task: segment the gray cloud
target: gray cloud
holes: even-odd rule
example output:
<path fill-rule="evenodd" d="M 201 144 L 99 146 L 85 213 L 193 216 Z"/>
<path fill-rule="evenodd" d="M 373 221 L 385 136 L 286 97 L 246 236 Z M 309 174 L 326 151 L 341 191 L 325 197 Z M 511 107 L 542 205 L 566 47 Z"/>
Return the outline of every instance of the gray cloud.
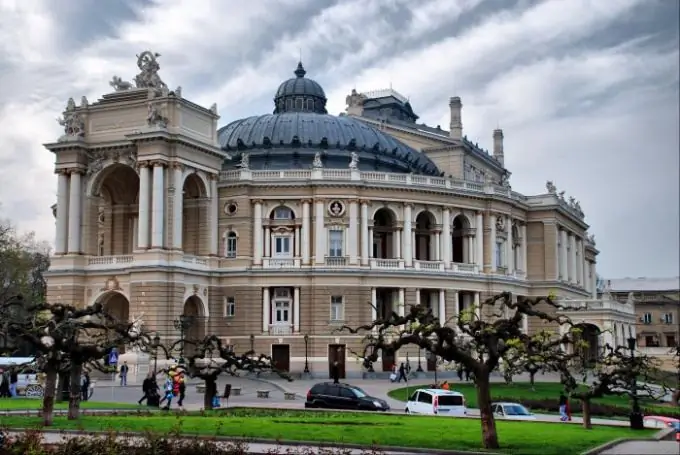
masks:
<path fill-rule="evenodd" d="M 55 201 L 56 180 L 53 175 L 53 158 L 40 145 L 59 136 L 57 118 L 69 96 L 96 98 L 107 91 L 111 74 L 130 78 L 135 72 L 134 54 L 148 47 L 161 53 L 162 76 L 172 86 L 183 85 L 185 96 L 205 106 L 217 101 L 224 123 L 240 117 L 272 111 L 272 96 L 279 82 L 291 76 L 301 49 L 307 70 L 327 91 L 331 113 L 344 110 L 344 98 L 350 89 L 371 90 L 391 86 L 409 97 L 415 109 L 428 124 L 448 126 L 448 97 L 459 94 L 463 100 L 464 133 L 489 147 L 492 128 L 503 126 L 506 137 L 506 162 L 513 173 L 512 186 L 527 193 L 542 192 L 546 178 L 555 180 L 559 187 L 580 200 L 601 250 L 598 269 L 609 276 L 678 275 L 679 187 L 678 88 L 678 3 L 661 0 L 546 0 L 542 1 L 468 0 L 257 0 L 245 4 L 231 0 L 128 0 L 121 2 L 51 0 L 35 0 L 0 6 L 0 199 L 2 212 L 42 238 L 52 239 L 54 223 L 48 207 Z"/>

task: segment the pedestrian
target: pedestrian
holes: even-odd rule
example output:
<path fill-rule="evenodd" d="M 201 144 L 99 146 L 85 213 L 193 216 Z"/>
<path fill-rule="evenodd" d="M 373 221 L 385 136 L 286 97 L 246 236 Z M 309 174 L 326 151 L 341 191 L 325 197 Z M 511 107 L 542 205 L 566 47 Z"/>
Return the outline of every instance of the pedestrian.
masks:
<path fill-rule="evenodd" d="M 339 363 L 338 361 L 334 361 L 332 367 L 332 371 L 331 371 L 333 379 L 333 383 L 335 384 L 339 384 L 339 378 L 340 374 L 339 367 Z"/>
<path fill-rule="evenodd" d="M 450 385 L 449 387 L 448 381 L 444 381 L 441 387 L 441 389 L 448 391 L 450 390 Z"/>
<path fill-rule="evenodd" d="M 82 373 L 81 380 L 81 400 L 86 402 L 89 398 L 89 390 L 91 381 L 90 380 L 89 372 L 86 370 Z"/>
<path fill-rule="evenodd" d="M 9 390 L 11 397 L 17 397 L 18 372 L 17 372 L 16 368 L 12 367 L 10 370 L 10 379 Z"/>
<path fill-rule="evenodd" d="M 466 366 L 464 370 L 465 377 L 465 381 L 470 381 L 470 371 Z"/>
<path fill-rule="evenodd" d="M 147 404 L 149 404 L 149 398 L 152 398 L 153 393 L 157 391 L 158 387 L 153 378 L 153 373 L 149 373 L 143 381 L 142 386 L 143 396 L 137 401 L 140 406 L 144 400 L 147 400 Z"/>
<path fill-rule="evenodd" d="M 406 382 L 408 382 L 408 380 L 406 374 L 406 368 L 404 363 L 403 362 L 400 364 L 399 371 L 399 376 L 397 382 L 400 383 L 402 379 Z"/>
<path fill-rule="evenodd" d="M 460 365 L 457 370 L 457 375 L 459 379 L 459 381 L 463 382 L 463 369 Z"/>
<path fill-rule="evenodd" d="M 164 396 L 160 401 L 159 405 L 166 401 L 168 403 L 161 409 L 165 410 L 169 410 L 172 400 L 174 396 L 173 391 L 173 381 L 172 376 L 168 375 L 164 385 Z"/>
<path fill-rule="evenodd" d="M 183 407 L 183 401 L 185 397 L 186 385 L 185 380 L 184 373 L 180 373 L 178 376 L 178 394 L 179 398 L 177 403 L 179 407 Z"/>
<path fill-rule="evenodd" d="M 561 393 L 560 391 L 559 400 L 559 406 L 560 420 L 564 422 L 568 420 L 568 416 L 566 411 L 567 407 L 567 402 L 568 402 L 567 398 L 562 391 Z"/>
<path fill-rule="evenodd" d="M 0 369 L 0 398 L 9 398 L 11 397 L 9 384 L 9 377 L 8 373 Z"/>
<path fill-rule="evenodd" d="M 127 379 L 129 368 L 126 360 L 120 368 L 120 385 L 123 386 L 127 386 Z"/>
<path fill-rule="evenodd" d="M 571 411 L 570 406 L 570 399 L 569 401 L 570 396 L 567 397 L 566 406 L 567 421 L 572 421 Z"/>

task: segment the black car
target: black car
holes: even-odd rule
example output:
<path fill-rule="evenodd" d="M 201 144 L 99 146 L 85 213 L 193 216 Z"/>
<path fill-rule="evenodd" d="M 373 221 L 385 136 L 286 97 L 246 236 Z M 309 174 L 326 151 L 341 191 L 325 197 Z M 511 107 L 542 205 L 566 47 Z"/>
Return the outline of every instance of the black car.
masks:
<path fill-rule="evenodd" d="M 314 385 L 307 393 L 305 408 L 316 408 L 339 409 L 370 411 L 387 411 L 391 408 L 384 400 L 370 396 L 360 388 L 347 384 L 336 384 L 328 382 Z"/>

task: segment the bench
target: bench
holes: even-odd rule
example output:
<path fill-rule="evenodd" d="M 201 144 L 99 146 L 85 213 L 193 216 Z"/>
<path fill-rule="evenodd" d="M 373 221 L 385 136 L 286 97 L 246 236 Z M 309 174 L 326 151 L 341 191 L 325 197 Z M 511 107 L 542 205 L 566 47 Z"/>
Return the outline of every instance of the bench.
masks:
<path fill-rule="evenodd" d="M 296 398 L 296 394 L 291 392 L 284 392 L 284 399 L 287 400 L 295 400 Z"/>
<path fill-rule="evenodd" d="M 260 398 L 269 398 L 269 395 L 270 391 L 268 390 L 258 390 L 257 393 L 257 397 Z"/>
<path fill-rule="evenodd" d="M 236 388 L 236 387 L 231 389 L 231 395 L 235 396 L 239 396 L 241 395 L 241 391 L 242 389 L 240 387 Z"/>
<path fill-rule="evenodd" d="M 197 384 L 196 387 L 196 392 L 199 393 L 205 393 L 206 388 L 205 384 Z"/>

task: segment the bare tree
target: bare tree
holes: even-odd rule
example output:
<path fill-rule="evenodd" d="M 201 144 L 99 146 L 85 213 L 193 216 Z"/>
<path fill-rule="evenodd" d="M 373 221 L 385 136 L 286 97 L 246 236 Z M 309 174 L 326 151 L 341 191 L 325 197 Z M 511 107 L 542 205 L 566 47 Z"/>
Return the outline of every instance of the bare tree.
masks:
<path fill-rule="evenodd" d="M 462 311 L 458 317 L 449 321 L 444 326 L 425 305 L 411 305 L 405 317 L 393 312 L 385 318 L 356 328 L 344 326 L 339 330 L 364 334 L 364 352 L 355 354 L 368 365 L 377 360 L 380 351 L 396 351 L 404 346 L 413 345 L 438 356 L 444 361 L 460 364 L 474 375 L 480 411 L 483 446 L 488 449 L 499 449 L 499 443 L 495 422 L 491 408 L 490 376 L 492 371 L 498 368 L 500 361 L 513 347 L 529 342 L 530 337 L 522 331 L 524 317 L 534 317 L 548 323 L 563 324 L 569 323 L 568 317 L 549 314 L 539 309 L 542 304 L 548 309 L 557 310 L 561 308 L 551 297 L 528 298 L 519 296 L 515 303 L 510 293 L 505 292 L 484 300 L 478 308 Z M 493 314 L 485 320 L 481 316 L 486 308 L 491 308 Z"/>
<path fill-rule="evenodd" d="M 289 375 L 273 367 L 271 357 L 250 351 L 240 355 L 236 354 L 230 346 L 223 344 L 220 338 L 214 335 L 210 335 L 201 340 L 179 340 L 173 343 L 168 347 L 151 345 L 146 348 L 162 349 L 167 359 L 172 358 L 172 353 L 177 351 L 179 345 L 190 345 L 190 355 L 184 355 L 186 364 L 181 366 L 190 377 L 199 378 L 205 382 L 204 401 L 204 410 L 213 410 L 213 399 L 217 392 L 217 379 L 222 374 L 237 376 L 243 373 L 253 373 L 272 372 L 288 380 L 292 380 Z"/>

